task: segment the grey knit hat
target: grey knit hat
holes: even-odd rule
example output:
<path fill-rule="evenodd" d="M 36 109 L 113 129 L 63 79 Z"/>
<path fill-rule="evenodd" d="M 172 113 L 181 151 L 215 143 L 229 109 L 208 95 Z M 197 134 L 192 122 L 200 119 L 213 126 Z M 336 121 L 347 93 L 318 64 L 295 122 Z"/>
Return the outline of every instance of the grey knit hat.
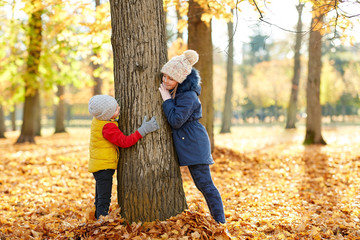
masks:
<path fill-rule="evenodd" d="M 95 95 L 89 100 L 88 107 L 89 113 L 94 117 L 99 120 L 110 120 L 111 117 L 115 114 L 118 104 L 115 98 L 112 97 L 108 95 Z"/>
<path fill-rule="evenodd" d="M 197 52 L 193 50 L 186 50 L 182 55 L 174 57 L 170 60 L 162 67 L 161 72 L 168 75 L 176 81 L 181 84 L 191 72 L 192 66 L 198 62 L 199 56 Z"/>

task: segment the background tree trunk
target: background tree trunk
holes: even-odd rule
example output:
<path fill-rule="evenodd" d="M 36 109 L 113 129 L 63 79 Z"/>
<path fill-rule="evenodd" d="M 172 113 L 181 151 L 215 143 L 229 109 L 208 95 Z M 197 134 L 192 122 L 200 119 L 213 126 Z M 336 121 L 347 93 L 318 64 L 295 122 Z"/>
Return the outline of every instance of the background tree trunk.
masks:
<path fill-rule="evenodd" d="M 23 121 L 20 135 L 16 143 L 25 143 L 23 142 L 35 143 L 36 120 L 37 116 L 37 109 L 39 98 L 39 83 L 37 80 L 37 76 L 39 72 L 39 68 L 40 58 L 42 46 L 42 23 L 41 19 L 42 11 L 40 8 L 32 13 L 29 19 L 29 38 L 30 36 L 28 52 L 27 67 L 26 72 L 24 76 L 25 86 L 25 101 L 24 106 Z"/>
<path fill-rule="evenodd" d="M 180 0 L 176 0 L 176 12 L 178 24 L 181 19 L 182 21 L 182 16 L 181 16 L 179 8 L 180 8 Z M 180 32 L 178 29 L 177 34 L 177 39 L 184 39 L 183 34 L 183 32 Z"/>
<path fill-rule="evenodd" d="M 35 94 L 31 95 L 25 97 L 24 108 L 23 117 L 23 121 L 21 129 L 21 133 L 16 143 L 23 143 L 27 142 L 31 143 L 35 143 L 35 142 L 36 120 L 37 116 L 36 113 L 37 103 L 39 95 L 38 90 L 36 90 Z"/>
<path fill-rule="evenodd" d="M 17 42 L 18 40 L 16 28 L 18 27 L 15 21 L 16 9 L 15 11 L 16 6 L 16 2 L 14 0 L 11 5 L 11 14 L 10 31 L 16 34 L 12 34 L 13 36 L 13 40 L 9 40 L 12 42 Z M 14 103 L 12 111 L 10 112 L 11 126 L 12 131 L 16 131 L 16 103 Z M 10 48 L 10 54 L 16 58 L 20 57 L 19 56 L 19 48 L 18 50 L 15 44 L 8 43 L 8 44 Z M 10 90 L 11 94 L 15 95 L 16 93 L 17 84 L 12 84 L 10 88 Z M 15 59 L 12 61 L 16 61 Z"/>
<path fill-rule="evenodd" d="M 297 30 L 296 37 L 294 61 L 294 73 L 292 81 L 291 93 L 290 98 L 289 105 L 287 110 L 287 114 L 286 129 L 291 129 L 296 128 L 295 124 L 296 124 L 297 107 L 298 93 L 299 83 L 301 71 L 301 67 L 300 54 L 302 38 L 302 12 L 304 5 L 303 3 L 299 3 L 296 8 L 297 8 L 298 14 Z"/>
<path fill-rule="evenodd" d="M 58 85 L 57 97 L 59 98 L 59 102 L 56 108 L 55 130 L 55 133 L 61 133 L 66 132 L 65 127 L 65 123 L 64 125 L 65 119 L 65 103 L 64 98 L 65 90 L 65 86 L 61 85 Z"/>
<path fill-rule="evenodd" d="M 13 109 L 14 110 L 10 112 L 11 119 L 11 123 L 12 131 L 16 131 L 16 104 L 14 104 Z"/>
<path fill-rule="evenodd" d="M 195 67 L 199 70 L 202 81 L 201 85 L 202 89 L 200 97 L 200 100 L 202 104 L 202 112 L 203 116 L 200 122 L 205 126 L 210 138 L 211 146 L 212 151 L 214 148 L 214 142 L 213 123 L 214 119 L 213 112 L 214 112 L 213 107 L 213 52 L 211 32 L 211 23 L 206 23 L 201 20 L 201 17 L 204 11 L 194 0 L 189 0 L 188 23 L 188 49 L 191 49 L 197 51 L 199 55 L 199 60 Z"/>
<path fill-rule="evenodd" d="M 229 46 L 228 50 L 227 67 L 227 77 L 226 90 L 224 98 L 224 105 L 222 119 L 222 124 L 220 133 L 230 133 L 231 124 L 232 116 L 232 104 L 233 82 L 233 54 L 234 50 L 233 43 L 233 22 L 229 21 L 227 25 L 228 27 Z"/>
<path fill-rule="evenodd" d="M 145 221 L 164 220 L 181 212 L 187 207 L 180 171 L 171 134 L 171 130 L 163 113 L 161 96 L 158 90 L 161 82 L 159 73 L 162 66 L 166 62 L 167 54 L 165 24 L 165 17 L 162 0 L 141 0 L 133 2 L 110 0 L 112 31 L 112 44 L 114 55 L 114 69 L 115 95 L 120 105 L 119 128 L 127 135 L 132 134 L 141 124 L 145 114 L 149 117 L 156 116 L 160 129 L 146 136 L 131 148 L 121 149 L 117 175 L 118 183 L 118 202 L 121 209 L 121 215 L 130 222 L 137 221 Z"/>
<path fill-rule="evenodd" d="M 5 118 L 3 108 L 1 103 L 0 106 L 0 138 L 5 138 L 5 133 L 6 129 L 5 124 Z"/>
<path fill-rule="evenodd" d="M 309 42 L 309 49 L 308 72 L 308 76 L 306 93 L 307 105 L 306 114 L 307 112 L 306 125 L 306 134 L 304 144 L 326 144 L 321 134 L 321 121 L 322 115 L 320 101 L 320 83 L 322 63 L 321 59 L 322 53 L 321 54 L 322 42 L 322 35 L 320 31 L 323 24 L 323 14 L 318 10 L 314 8 L 314 11 L 311 24 L 311 28 Z"/>
<path fill-rule="evenodd" d="M 37 100 L 36 103 L 36 107 L 35 111 L 36 115 L 35 132 L 35 136 L 41 136 L 41 125 L 42 127 L 41 120 L 41 111 L 40 92 L 38 92 Z"/>
<path fill-rule="evenodd" d="M 91 65 L 93 72 L 93 77 L 95 84 L 93 88 L 93 95 L 98 95 L 102 94 L 102 79 L 100 77 L 96 77 L 94 74 L 94 73 L 100 66 L 99 64 L 95 63 L 92 60 Z M 100 7 L 100 0 L 95 0 L 95 12 L 97 8 L 99 5 Z M 95 48 L 93 48 L 93 55 L 96 57 L 99 51 L 99 50 Z"/>

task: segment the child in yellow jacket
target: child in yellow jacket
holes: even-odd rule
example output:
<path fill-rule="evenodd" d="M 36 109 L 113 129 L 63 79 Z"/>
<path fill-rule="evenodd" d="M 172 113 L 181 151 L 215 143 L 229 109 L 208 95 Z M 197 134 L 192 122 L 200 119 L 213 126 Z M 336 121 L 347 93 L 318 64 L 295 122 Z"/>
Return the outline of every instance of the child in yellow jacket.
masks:
<path fill-rule="evenodd" d="M 135 132 L 128 136 L 124 135 L 118 127 L 117 121 L 115 120 L 119 115 L 120 108 L 115 98 L 108 95 L 96 95 L 89 100 L 88 107 L 89 113 L 94 117 L 91 124 L 90 147 L 90 157 L 88 169 L 93 175 L 96 181 L 95 196 L 95 208 L 96 206 L 95 217 L 98 219 L 101 215 L 104 216 L 108 215 L 109 208 L 111 200 L 112 183 L 113 175 L 117 166 L 119 155 L 118 147 L 126 148 L 134 145 L 140 139 L 149 133 L 159 129 L 155 117 L 148 121 L 146 115 L 141 126 Z"/>

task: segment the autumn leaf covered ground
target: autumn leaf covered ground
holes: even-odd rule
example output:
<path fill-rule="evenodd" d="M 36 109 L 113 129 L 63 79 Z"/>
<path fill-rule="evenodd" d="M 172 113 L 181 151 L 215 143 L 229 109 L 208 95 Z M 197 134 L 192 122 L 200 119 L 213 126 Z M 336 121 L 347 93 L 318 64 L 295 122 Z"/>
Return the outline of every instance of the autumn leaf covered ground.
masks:
<path fill-rule="evenodd" d="M 296 130 L 286 131 L 279 127 L 264 127 L 248 126 L 233 128 L 233 134 L 216 135 L 216 148 L 213 154 L 216 164 L 211 167 L 213 178 L 222 195 L 226 211 L 227 224 L 218 226 L 211 218 L 202 196 L 196 189 L 186 168 L 182 172 L 189 210 L 166 221 L 126 224 L 120 216 L 116 202 L 116 188 L 114 188 L 110 215 L 101 221 L 95 221 L 93 217 L 94 179 L 87 171 L 88 149 L 88 129 L 69 129 L 69 133 L 53 135 L 49 132 L 42 137 L 36 139 L 38 145 L 13 145 L 19 132 L 7 132 L 7 139 L 0 139 L 0 239 L 229 239 L 229 235 L 234 239 L 360 239 L 360 126 L 323 127 L 323 134 L 328 146 L 303 146 L 304 128 Z"/>

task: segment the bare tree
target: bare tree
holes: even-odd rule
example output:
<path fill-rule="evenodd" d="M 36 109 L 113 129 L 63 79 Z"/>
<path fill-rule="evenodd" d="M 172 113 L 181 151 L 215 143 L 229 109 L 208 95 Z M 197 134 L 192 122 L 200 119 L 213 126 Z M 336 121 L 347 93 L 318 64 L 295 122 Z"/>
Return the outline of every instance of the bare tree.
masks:
<path fill-rule="evenodd" d="M 224 105 L 222 119 L 222 124 L 220 133 L 230 133 L 232 114 L 232 106 L 233 84 L 233 52 L 234 54 L 233 37 L 234 33 L 233 26 L 233 22 L 229 21 L 227 25 L 228 27 L 228 34 L 229 42 L 227 58 L 227 75 L 226 90 L 224 100 Z"/>
<path fill-rule="evenodd" d="M 301 63 L 300 58 L 301 54 L 300 54 L 302 38 L 302 12 L 304 5 L 303 3 L 299 3 L 297 6 L 298 16 L 297 28 L 296 37 L 294 61 L 294 71 L 292 81 L 291 93 L 288 107 L 287 112 L 287 116 L 286 127 L 284 128 L 289 129 L 296 128 L 295 124 L 296 124 L 297 105 L 298 95 L 299 84 L 301 69 Z"/>

